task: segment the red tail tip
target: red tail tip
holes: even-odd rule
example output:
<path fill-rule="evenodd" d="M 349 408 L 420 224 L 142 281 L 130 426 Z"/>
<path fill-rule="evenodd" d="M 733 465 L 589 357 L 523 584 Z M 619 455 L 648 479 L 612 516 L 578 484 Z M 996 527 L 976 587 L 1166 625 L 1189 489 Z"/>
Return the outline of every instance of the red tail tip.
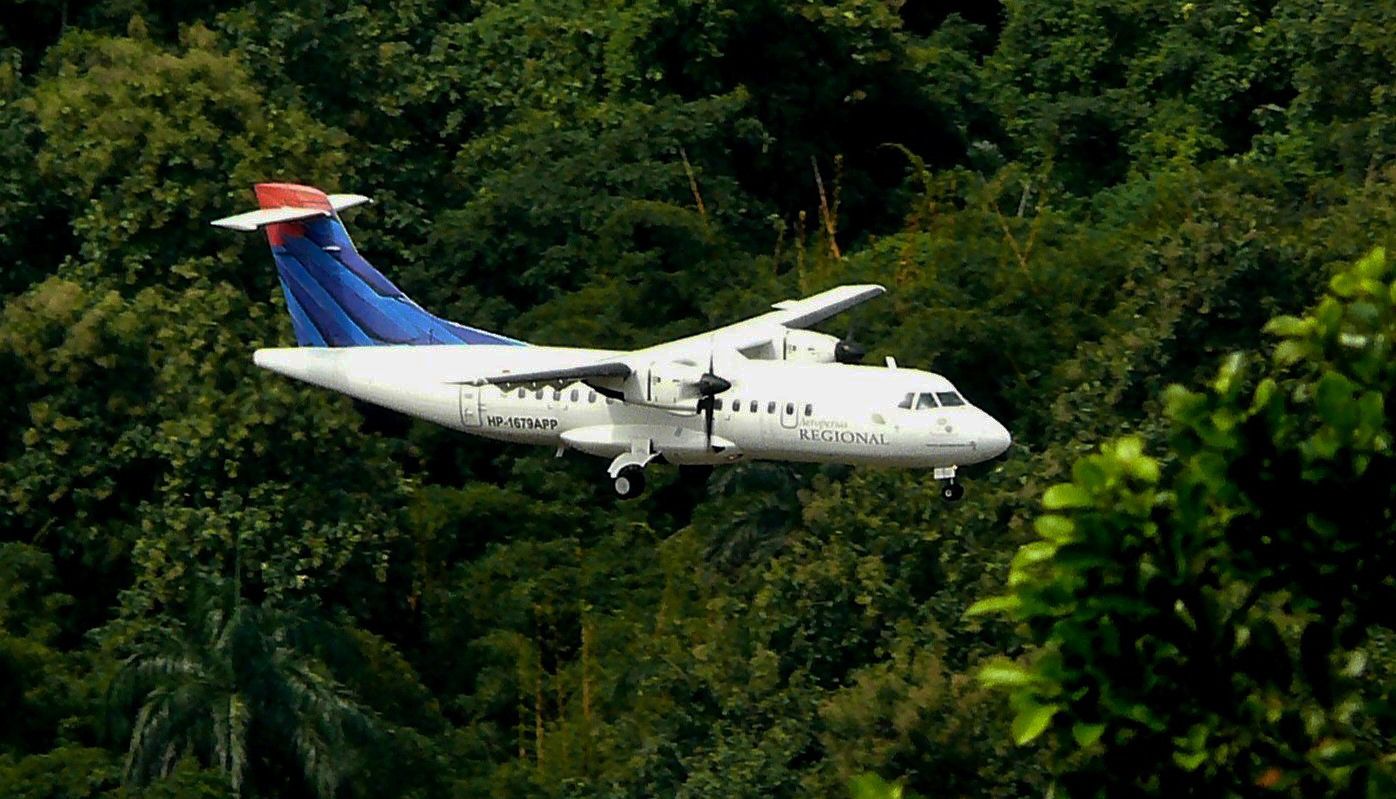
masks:
<path fill-rule="evenodd" d="M 328 212 L 333 210 L 327 195 L 318 189 L 308 186 L 285 183 L 263 183 L 254 185 L 260 208 L 271 208 L 284 206 L 321 209 Z"/>

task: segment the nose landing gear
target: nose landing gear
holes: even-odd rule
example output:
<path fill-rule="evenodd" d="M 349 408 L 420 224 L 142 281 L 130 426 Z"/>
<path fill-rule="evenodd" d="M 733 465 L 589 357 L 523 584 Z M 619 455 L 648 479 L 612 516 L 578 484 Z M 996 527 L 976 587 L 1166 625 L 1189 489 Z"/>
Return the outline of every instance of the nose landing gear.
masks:
<path fill-rule="evenodd" d="M 940 467 L 934 469 L 934 477 L 941 482 L 940 494 L 943 500 L 953 503 L 958 501 L 964 496 L 964 487 L 956 481 L 957 466 L 952 466 Z"/>

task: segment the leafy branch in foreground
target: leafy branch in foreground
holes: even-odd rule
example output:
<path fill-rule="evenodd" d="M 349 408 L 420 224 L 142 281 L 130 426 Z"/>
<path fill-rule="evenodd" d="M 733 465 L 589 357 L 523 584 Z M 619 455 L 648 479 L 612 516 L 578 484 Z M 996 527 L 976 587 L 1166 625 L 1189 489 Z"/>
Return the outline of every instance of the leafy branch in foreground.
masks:
<path fill-rule="evenodd" d="M 1172 387 L 1165 398 L 1173 435 L 1165 458 L 1150 458 L 1138 438 L 1120 438 L 1074 464 L 1072 482 L 1050 487 L 1034 525 L 1040 539 L 1021 547 L 1012 562 L 1007 594 L 980 601 L 969 613 L 1002 613 L 1019 622 L 1036 647 L 1022 661 L 994 660 L 980 671 L 981 681 L 1009 690 L 1015 714 L 1011 734 L 1022 745 L 1049 733 L 1066 754 L 1056 762 L 1062 786 L 1075 796 L 1122 794 L 1236 796 L 1282 791 L 1300 795 L 1392 795 L 1396 790 L 1396 703 L 1391 680 L 1368 674 L 1369 657 L 1391 645 L 1396 584 L 1396 461 L 1388 399 L 1396 395 L 1396 289 L 1384 251 L 1379 249 L 1332 277 L 1327 295 L 1307 317 L 1276 317 L 1266 328 L 1282 340 L 1263 366 L 1233 354 L 1204 392 Z"/>

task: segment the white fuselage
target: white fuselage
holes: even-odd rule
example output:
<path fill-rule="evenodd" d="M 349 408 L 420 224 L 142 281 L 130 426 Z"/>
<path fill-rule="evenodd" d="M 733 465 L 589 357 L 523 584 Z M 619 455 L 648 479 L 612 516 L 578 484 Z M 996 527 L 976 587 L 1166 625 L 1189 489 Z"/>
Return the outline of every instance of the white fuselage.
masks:
<path fill-rule="evenodd" d="M 669 410 L 610 399 L 580 382 L 559 388 L 510 388 L 473 384 L 478 378 L 510 371 L 518 373 L 576 363 L 579 357 L 599 360 L 618 354 L 610 351 L 530 346 L 443 345 L 272 349 L 256 353 L 258 366 L 459 431 L 497 440 L 569 449 L 615 458 L 645 440 L 667 461 L 678 464 L 724 463 L 753 459 L 940 468 L 975 463 L 997 456 L 1009 446 L 1009 433 L 988 414 L 970 404 L 899 407 L 908 394 L 959 396 L 945 377 L 912 369 L 730 358 L 718 370 L 732 387 L 718 396 L 710 443 L 702 413 Z"/>

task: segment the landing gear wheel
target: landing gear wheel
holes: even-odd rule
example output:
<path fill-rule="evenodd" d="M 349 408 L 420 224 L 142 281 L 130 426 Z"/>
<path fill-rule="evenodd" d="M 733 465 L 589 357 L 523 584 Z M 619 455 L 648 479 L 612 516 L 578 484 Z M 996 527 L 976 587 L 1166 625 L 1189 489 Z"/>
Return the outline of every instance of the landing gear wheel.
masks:
<path fill-rule="evenodd" d="M 616 492 L 621 499 L 632 499 L 639 496 L 644 490 L 645 484 L 643 468 L 635 465 L 630 465 L 621 469 L 614 479 L 613 485 Z"/>
<path fill-rule="evenodd" d="M 964 491 L 963 486 L 955 482 L 946 482 L 941 489 L 941 495 L 944 500 L 948 502 L 957 502 L 963 497 Z"/>

